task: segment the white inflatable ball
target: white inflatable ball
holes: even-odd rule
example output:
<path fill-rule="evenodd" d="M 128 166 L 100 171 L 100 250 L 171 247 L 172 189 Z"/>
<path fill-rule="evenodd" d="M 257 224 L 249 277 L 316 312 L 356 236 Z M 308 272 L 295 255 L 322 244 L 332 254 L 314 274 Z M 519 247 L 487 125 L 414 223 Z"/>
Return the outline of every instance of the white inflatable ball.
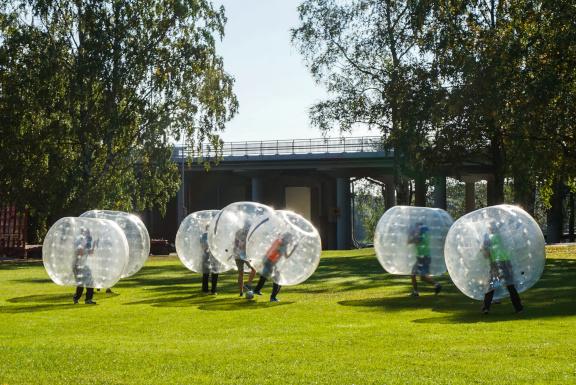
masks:
<path fill-rule="evenodd" d="M 444 260 L 444 242 L 449 229 L 453 222 L 451 217 L 445 210 L 434 208 L 407 206 L 394 206 L 385 212 L 379 221 L 375 230 L 374 245 L 377 257 L 384 269 L 390 274 L 405 275 L 415 274 L 420 275 L 440 275 L 446 272 L 446 268 Z"/>
<path fill-rule="evenodd" d="M 251 290 L 250 290 L 246 292 L 245 297 L 246 299 L 250 300 L 254 298 L 254 292 Z"/>
<path fill-rule="evenodd" d="M 82 214 L 80 217 L 106 219 L 111 220 L 117 223 L 123 231 L 128 242 L 129 248 L 129 258 L 124 270 L 122 273 L 121 278 L 129 277 L 137 273 L 144 265 L 150 254 L 150 240 L 148 232 L 142 220 L 136 215 L 120 211 L 104 210 L 91 210 Z"/>
<path fill-rule="evenodd" d="M 223 273 L 231 268 L 223 264 L 213 257 L 210 251 L 208 243 L 208 231 L 209 225 L 212 220 L 219 212 L 219 210 L 206 210 L 193 213 L 187 216 L 181 223 L 176 236 L 175 246 L 177 254 L 181 261 L 188 269 L 201 274 L 208 273 Z"/>
<path fill-rule="evenodd" d="M 251 265 L 263 276 L 271 279 L 279 285 L 296 285 L 308 279 L 314 272 L 319 265 L 321 250 L 321 240 L 318 232 L 312 224 L 300 215 L 290 211 L 278 210 L 273 214 L 262 219 L 251 227 L 247 241 L 247 252 Z"/>
<path fill-rule="evenodd" d="M 208 242 L 211 253 L 219 262 L 231 268 L 236 269 L 236 259 L 248 261 L 246 250 L 246 239 L 249 230 L 253 223 L 257 222 L 260 217 L 271 215 L 275 210 L 265 205 L 254 202 L 237 202 L 229 205 L 222 209 L 214 219 L 210 223 L 208 234 Z"/>
<path fill-rule="evenodd" d="M 42 251 L 45 269 L 52 280 L 58 285 L 73 286 L 80 286 L 94 288 L 110 288 L 117 283 L 128 261 L 128 243 L 123 231 L 115 222 L 104 219 L 65 217 L 57 221 L 49 230 L 44 240 Z"/>
<path fill-rule="evenodd" d="M 541 276 L 545 265 L 545 243 L 541 229 L 532 217 L 518 206 L 499 205 L 480 209 L 463 216 L 456 221 L 448 233 L 445 248 L 446 264 L 452 281 L 464 294 L 474 299 L 481 300 L 488 291 L 495 290 L 494 298 L 499 299 L 508 296 L 507 285 L 514 285 L 518 292 L 523 292 L 535 284 Z"/>

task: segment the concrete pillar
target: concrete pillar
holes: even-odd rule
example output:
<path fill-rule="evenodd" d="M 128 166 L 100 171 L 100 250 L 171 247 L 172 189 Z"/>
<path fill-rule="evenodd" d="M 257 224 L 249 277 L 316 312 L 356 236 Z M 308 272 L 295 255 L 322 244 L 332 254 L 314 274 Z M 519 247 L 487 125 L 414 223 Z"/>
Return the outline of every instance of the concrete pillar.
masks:
<path fill-rule="evenodd" d="M 561 240 L 563 233 L 563 211 L 564 185 L 561 183 L 555 183 L 553 187 L 553 194 L 550 200 L 551 207 L 547 212 L 547 223 L 546 240 L 548 244 L 559 243 Z"/>
<path fill-rule="evenodd" d="M 415 206 L 424 207 L 426 206 L 426 179 L 422 177 L 417 177 L 415 180 Z"/>
<path fill-rule="evenodd" d="M 447 199 L 446 180 L 446 176 L 438 176 L 434 178 L 434 190 L 433 199 L 435 208 L 440 208 L 446 210 L 447 208 Z"/>
<path fill-rule="evenodd" d="M 337 178 L 336 183 L 336 200 L 338 211 L 337 221 L 336 226 L 337 250 L 344 250 L 350 248 L 351 230 L 350 203 L 350 182 L 349 178 Z"/>
<path fill-rule="evenodd" d="M 264 188 L 263 177 L 259 176 L 252 176 L 251 181 L 251 200 L 255 202 L 263 203 Z"/>
<path fill-rule="evenodd" d="M 465 184 L 465 209 L 466 213 L 470 212 L 475 210 L 475 182 L 471 181 L 466 181 Z"/>

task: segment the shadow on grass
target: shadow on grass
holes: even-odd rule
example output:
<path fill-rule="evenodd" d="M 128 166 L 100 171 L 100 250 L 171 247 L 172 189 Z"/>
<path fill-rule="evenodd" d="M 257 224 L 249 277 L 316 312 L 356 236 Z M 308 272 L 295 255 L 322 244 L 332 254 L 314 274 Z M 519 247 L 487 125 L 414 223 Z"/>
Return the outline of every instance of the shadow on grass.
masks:
<path fill-rule="evenodd" d="M 126 305 L 150 305 L 154 307 L 196 307 L 201 310 L 224 311 L 253 310 L 291 304 L 294 302 L 288 302 L 270 303 L 265 299 L 246 300 L 245 298 L 233 297 L 224 298 L 202 293 L 195 294 L 184 296 L 158 297 L 145 300 L 137 301 L 126 303 Z"/>
<path fill-rule="evenodd" d="M 280 306 L 290 305 L 294 303 L 293 301 L 270 303 L 267 299 L 255 300 L 247 300 L 239 298 L 229 298 L 225 299 L 221 299 L 200 305 L 197 309 L 212 311 L 234 311 L 268 309 Z"/>
<path fill-rule="evenodd" d="M 442 324 L 488 322 L 497 322 L 522 319 L 532 319 L 571 316 L 576 315 L 576 266 L 572 261 L 553 259 L 549 259 L 542 277 L 536 285 L 521 295 L 525 310 L 522 314 L 515 314 L 508 298 L 503 299 L 501 304 L 494 304 L 489 315 L 480 314 L 481 302 L 473 300 L 465 296 L 452 286 L 447 288 L 439 296 L 429 295 L 414 298 L 409 296 L 400 296 L 348 301 L 340 301 L 339 304 L 345 306 L 354 306 L 364 308 L 368 311 L 405 311 L 421 309 L 429 309 L 435 312 L 449 314 L 444 316 L 416 319 L 411 322 L 418 323 L 438 323 Z"/>
<path fill-rule="evenodd" d="M 29 313 L 35 312 L 50 311 L 57 311 L 77 308 L 85 306 L 83 305 L 76 305 L 72 304 L 70 299 L 69 304 L 45 304 L 21 306 L 4 306 L 0 307 L 0 314 L 4 313 L 6 314 Z"/>
<path fill-rule="evenodd" d="M 21 313 L 59 310 L 83 307 L 84 298 L 82 298 L 77 306 L 72 301 L 74 293 L 70 292 L 71 293 L 59 294 L 53 294 L 33 295 L 11 298 L 6 300 L 6 302 L 16 304 L 23 304 L 16 306 L 6 306 L 0 307 L 0 313 Z M 103 301 L 108 298 L 112 298 L 120 295 L 116 293 L 101 293 L 95 292 L 94 299 L 97 302 Z"/>

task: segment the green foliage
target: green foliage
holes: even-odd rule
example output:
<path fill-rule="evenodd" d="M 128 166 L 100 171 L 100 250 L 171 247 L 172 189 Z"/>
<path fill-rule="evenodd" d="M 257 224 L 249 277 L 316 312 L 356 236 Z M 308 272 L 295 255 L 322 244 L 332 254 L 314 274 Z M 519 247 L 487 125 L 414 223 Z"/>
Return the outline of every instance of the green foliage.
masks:
<path fill-rule="evenodd" d="M 480 302 L 467 298 L 454 287 L 447 276 L 439 278 L 445 287 L 437 298 L 430 287 L 422 283 L 420 298 L 410 298 L 410 277 L 388 275 L 382 270 L 371 249 L 348 251 L 325 252 L 316 273 L 303 284 L 281 289 L 279 304 L 268 303 L 269 285 L 264 288 L 264 296 L 252 301 L 237 298 L 235 276 L 232 272 L 221 274 L 218 297 L 200 294 L 200 276 L 189 272 L 174 258 L 152 259 L 137 275 L 121 281 L 114 289 L 115 295 L 96 294 L 97 306 L 72 305 L 73 288 L 57 286 L 49 280 L 41 264 L 0 264 L 0 384 L 19 384 L 370 384 L 565 384 L 574 382 L 574 347 L 576 343 L 576 268 L 574 247 L 547 248 L 548 260 L 543 276 L 536 286 L 521 295 L 526 308 L 524 314 L 516 316 L 508 299 L 494 305 L 490 316 L 480 315 Z"/>
<path fill-rule="evenodd" d="M 379 220 L 385 211 L 385 205 L 382 187 L 371 182 L 365 179 L 354 181 L 354 204 L 356 219 L 359 219 L 359 223 L 355 224 L 362 229 L 361 237 L 356 234 L 358 243 L 366 244 L 372 244 L 374 239 L 374 231 Z"/>
<path fill-rule="evenodd" d="M 0 114 L 3 123 L 0 144 L 0 193 L 2 200 L 29 207 L 33 216 L 43 218 L 79 213 L 90 208 L 138 210 L 154 207 L 162 210 L 178 188 L 178 171 L 171 159 L 173 142 L 182 136 L 197 145 L 206 140 L 219 144 L 217 133 L 236 112 L 237 102 L 232 90 L 233 79 L 224 72 L 222 59 L 215 53 L 215 36 L 222 36 L 225 20 L 223 8 L 215 9 L 208 0 L 173 1 L 169 0 L 110 1 L 0 1 Z"/>
<path fill-rule="evenodd" d="M 426 163 L 432 177 L 437 167 L 449 171 L 465 163 L 490 164 L 494 188 L 488 200 L 492 204 L 506 201 L 506 178 L 514 178 L 514 200 L 533 212 L 535 191 L 538 186 L 545 203 L 550 199 L 553 186 L 574 178 L 576 150 L 576 102 L 576 30 L 573 25 L 576 9 L 571 1 L 494 0 L 486 1 L 459 0 L 444 2 L 353 0 L 305 0 L 299 8 L 301 25 L 293 31 L 293 38 L 315 79 L 328 89 L 330 98 L 311 107 L 311 120 L 318 128 L 349 130 L 362 125 L 380 130 L 386 143 L 396 150 L 397 161 L 402 173 L 414 178 L 420 176 Z"/>

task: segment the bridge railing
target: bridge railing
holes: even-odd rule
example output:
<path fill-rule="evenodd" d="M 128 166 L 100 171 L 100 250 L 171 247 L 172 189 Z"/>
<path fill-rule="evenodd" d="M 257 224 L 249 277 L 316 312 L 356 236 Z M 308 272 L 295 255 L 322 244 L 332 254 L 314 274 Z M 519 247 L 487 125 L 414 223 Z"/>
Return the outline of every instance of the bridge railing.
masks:
<path fill-rule="evenodd" d="M 218 151 L 211 145 L 207 144 L 203 144 L 199 152 L 188 148 L 176 147 L 175 152 L 175 158 L 180 158 L 184 155 L 185 156 L 212 158 L 220 155 L 224 157 L 276 156 L 281 155 L 347 153 L 372 152 L 383 152 L 382 138 L 378 136 L 366 136 L 364 137 L 349 137 L 283 140 L 267 141 L 228 142 L 223 144 L 222 148 Z"/>

